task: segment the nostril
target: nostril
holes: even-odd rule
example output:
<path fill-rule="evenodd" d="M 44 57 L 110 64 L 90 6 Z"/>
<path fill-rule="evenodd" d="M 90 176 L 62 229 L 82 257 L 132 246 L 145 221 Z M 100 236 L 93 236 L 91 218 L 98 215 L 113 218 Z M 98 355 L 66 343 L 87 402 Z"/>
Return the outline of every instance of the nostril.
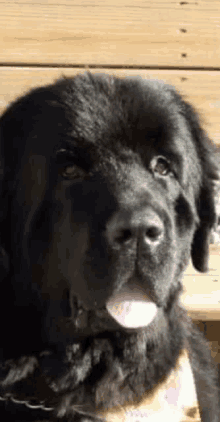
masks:
<path fill-rule="evenodd" d="M 132 234 L 131 230 L 127 229 L 123 229 L 125 230 L 121 230 L 116 234 L 115 239 L 115 240 L 118 244 L 122 244 L 125 243 L 131 239 L 132 235 Z"/>
<path fill-rule="evenodd" d="M 149 226 L 145 232 L 145 236 L 146 240 L 150 240 L 150 241 L 154 242 L 158 241 L 161 237 L 163 232 L 162 227 L 158 226 Z"/>
<path fill-rule="evenodd" d="M 109 221 L 106 226 L 106 231 L 105 235 L 107 240 L 112 247 L 120 248 L 125 247 L 129 247 L 136 244 L 142 244 L 142 247 L 156 247 L 163 239 L 165 232 L 165 228 L 163 219 L 154 211 L 151 209 L 144 209 L 140 212 L 120 212 L 115 214 Z"/>

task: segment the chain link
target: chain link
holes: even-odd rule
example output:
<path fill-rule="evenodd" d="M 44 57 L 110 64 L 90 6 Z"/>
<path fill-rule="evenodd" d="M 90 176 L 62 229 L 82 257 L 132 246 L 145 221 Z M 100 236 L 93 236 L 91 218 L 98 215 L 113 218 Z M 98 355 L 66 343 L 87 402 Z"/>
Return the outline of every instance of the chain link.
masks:
<path fill-rule="evenodd" d="M 53 411 L 54 409 L 54 407 L 49 407 L 51 406 L 46 405 L 44 401 L 34 404 L 27 400 L 21 400 L 17 399 L 10 395 L 5 395 L 7 396 L 0 396 L 0 401 L 7 401 L 9 400 L 14 403 L 18 404 L 22 404 L 31 409 L 41 409 L 45 411 Z"/>

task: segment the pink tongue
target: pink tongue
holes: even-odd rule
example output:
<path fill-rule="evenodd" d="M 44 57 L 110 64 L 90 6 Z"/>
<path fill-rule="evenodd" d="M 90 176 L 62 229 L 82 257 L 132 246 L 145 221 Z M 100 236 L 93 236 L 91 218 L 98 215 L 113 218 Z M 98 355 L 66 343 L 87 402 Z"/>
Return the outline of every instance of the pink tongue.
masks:
<path fill-rule="evenodd" d="M 135 286 L 126 286 L 119 292 L 114 295 L 107 303 L 106 307 L 111 316 L 121 325 L 127 328 L 136 328 L 143 327 L 149 325 L 157 314 L 157 307 L 155 303 L 151 301 L 145 293 L 139 287 Z"/>

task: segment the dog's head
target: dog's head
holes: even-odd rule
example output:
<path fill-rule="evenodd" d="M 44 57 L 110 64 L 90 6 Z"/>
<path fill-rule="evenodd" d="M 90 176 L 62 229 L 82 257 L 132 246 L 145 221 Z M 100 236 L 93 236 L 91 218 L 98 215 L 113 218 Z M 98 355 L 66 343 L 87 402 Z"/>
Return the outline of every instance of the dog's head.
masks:
<path fill-rule="evenodd" d="M 133 292 L 140 301 L 144 296 L 158 307 L 168 307 L 170 296 L 178 289 L 180 277 L 191 256 L 195 267 L 200 271 L 206 271 L 210 230 L 215 220 L 212 179 L 216 177 L 216 171 L 211 160 L 210 144 L 192 107 L 181 98 L 173 88 L 157 81 L 144 81 L 140 79 L 117 79 L 108 76 L 84 74 L 74 78 L 62 80 L 53 85 L 35 90 L 10 107 L 1 120 L 2 176 L 2 263 L 9 267 L 10 277 L 14 277 L 17 304 L 21 306 L 33 301 L 33 290 L 38 300 L 54 304 L 48 314 L 51 319 L 58 305 L 63 329 L 73 324 L 78 331 L 88 334 L 99 329 L 97 320 L 104 320 L 100 328 L 117 328 L 104 311 L 106 305 L 111 312 L 121 296 L 126 297 L 128 306 Z M 23 296 L 24 288 L 31 294 L 29 298 Z M 72 323 L 66 323 L 71 314 Z"/>
<path fill-rule="evenodd" d="M 1 120 L 1 223 L 2 267 L 1 297 L 6 323 L 4 342 L 9 328 L 13 334 L 9 341 L 9 347 L 0 345 L 10 354 L 36 350 L 40 344 L 65 345 L 73 343 L 73 339 L 83 339 L 105 332 L 137 330 L 169 312 L 176 301 L 180 290 L 181 276 L 191 257 L 196 269 L 206 271 L 210 231 L 215 221 L 213 190 L 213 180 L 217 177 L 210 142 L 202 129 L 196 112 L 173 88 L 157 81 L 146 81 L 139 79 L 119 79 L 103 75 L 84 74 L 71 79 L 60 80 L 53 85 L 34 90 L 8 108 Z"/>

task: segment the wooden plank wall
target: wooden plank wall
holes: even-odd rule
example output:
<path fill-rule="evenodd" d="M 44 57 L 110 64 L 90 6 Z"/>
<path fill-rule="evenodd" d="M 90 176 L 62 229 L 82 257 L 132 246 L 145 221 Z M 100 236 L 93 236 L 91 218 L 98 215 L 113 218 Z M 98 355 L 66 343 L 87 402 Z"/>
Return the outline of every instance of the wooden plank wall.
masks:
<path fill-rule="evenodd" d="M 220 7 L 219 0 L 190 0 L 186 1 L 164 0 L 58 0 L 0 0 L 0 79 L 1 83 L 0 96 L 0 107 L 4 108 L 9 101 L 29 87 L 45 83 L 63 74 L 73 75 L 84 67 L 95 67 L 95 71 L 102 69 L 116 73 L 140 74 L 144 77 L 160 78 L 176 85 L 197 107 L 202 113 L 210 135 L 220 146 L 220 124 L 219 120 L 220 94 L 219 72 L 220 54 Z"/>
<path fill-rule="evenodd" d="M 159 78 L 175 85 L 200 111 L 207 131 L 216 144 L 220 146 L 220 0 L 93 0 L 0 0 L 0 111 L 4 109 L 10 101 L 33 86 L 45 84 L 63 75 L 73 75 L 88 68 L 93 72 L 109 72 L 119 75 L 141 75 L 145 78 Z M 185 286 L 183 301 L 194 319 L 213 320 L 220 320 L 220 293 L 219 260 L 220 250 L 215 248 L 215 251 L 211 250 L 211 272 L 203 277 L 190 268 L 184 280 Z"/>

